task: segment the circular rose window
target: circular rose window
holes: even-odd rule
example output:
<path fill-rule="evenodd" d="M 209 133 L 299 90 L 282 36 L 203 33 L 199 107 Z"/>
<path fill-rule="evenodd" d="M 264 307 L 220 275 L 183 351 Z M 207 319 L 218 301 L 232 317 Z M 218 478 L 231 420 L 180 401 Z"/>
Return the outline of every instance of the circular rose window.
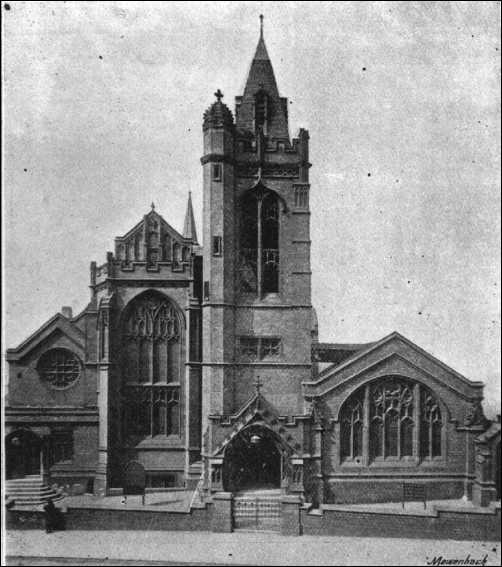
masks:
<path fill-rule="evenodd" d="M 38 371 L 42 379 L 53 387 L 59 389 L 65 388 L 73 384 L 79 378 L 81 367 L 79 359 L 70 350 L 60 349 L 53 349 L 45 353 L 40 359 L 38 365 Z"/>

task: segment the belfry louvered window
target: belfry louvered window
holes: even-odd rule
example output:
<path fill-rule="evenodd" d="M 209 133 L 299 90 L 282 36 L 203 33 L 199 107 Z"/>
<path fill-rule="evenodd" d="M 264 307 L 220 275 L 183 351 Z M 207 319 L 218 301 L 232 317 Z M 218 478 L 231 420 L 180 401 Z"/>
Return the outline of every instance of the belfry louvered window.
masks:
<path fill-rule="evenodd" d="M 443 425 L 439 402 L 430 389 L 423 385 L 403 378 L 389 378 L 367 384 L 350 396 L 341 409 L 340 418 L 340 454 L 342 461 L 351 460 L 366 464 L 388 459 L 392 460 L 411 458 L 424 460 L 439 457 L 444 453 L 442 447 Z"/>
<path fill-rule="evenodd" d="M 125 434 L 148 436 L 178 434 L 180 430 L 180 380 L 183 362 L 182 353 L 183 336 L 181 318 L 173 304 L 162 295 L 152 292 L 139 296 L 127 309 L 123 322 L 122 345 L 122 361 L 124 416 Z"/>
<path fill-rule="evenodd" d="M 279 200 L 273 192 L 258 188 L 258 190 L 249 191 L 242 200 L 242 210 L 240 232 L 240 283 L 241 291 L 245 293 L 255 293 L 260 297 L 269 293 L 275 293 L 279 291 Z"/>
<path fill-rule="evenodd" d="M 255 94 L 254 116 L 255 130 L 262 129 L 264 134 L 267 135 L 268 128 L 269 108 L 269 99 L 267 94 L 262 88 Z"/>

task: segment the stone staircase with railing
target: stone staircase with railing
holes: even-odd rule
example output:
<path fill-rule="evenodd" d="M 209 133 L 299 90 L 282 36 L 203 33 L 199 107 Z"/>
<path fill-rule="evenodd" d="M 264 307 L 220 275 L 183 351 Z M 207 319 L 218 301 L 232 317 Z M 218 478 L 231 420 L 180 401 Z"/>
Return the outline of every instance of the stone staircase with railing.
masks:
<path fill-rule="evenodd" d="M 10 501 L 14 501 L 14 506 L 35 506 L 44 504 L 51 499 L 55 502 L 63 499 L 64 495 L 61 489 L 56 489 L 51 487 L 44 483 L 40 475 L 30 475 L 22 478 L 8 479 L 5 485 L 5 498 Z"/>

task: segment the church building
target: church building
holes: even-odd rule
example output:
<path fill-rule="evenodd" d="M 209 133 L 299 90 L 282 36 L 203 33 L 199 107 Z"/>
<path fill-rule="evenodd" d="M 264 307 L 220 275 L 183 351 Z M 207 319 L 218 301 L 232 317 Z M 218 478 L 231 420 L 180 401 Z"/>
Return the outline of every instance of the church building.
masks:
<path fill-rule="evenodd" d="M 404 481 L 426 483 L 430 499 L 466 497 L 484 505 L 500 496 L 500 424 L 488 422 L 482 411 L 483 384 L 466 378 L 397 332 L 368 344 L 319 343 L 317 319 L 311 298 L 309 132 L 301 128 L 295 138 L 290 136 L 287 98 L 280 95 L 262 29 L 243 92 L 236 96 L 233 113 L 218 90 L 202 121 L 203 146 L 202 157 L 203 225 L 199 242 L 189 195 L 183 231 L 171 227 L 153 204 L 136 225 L 115 240 L 115 250 L 106 253 L 105 264 L 90 263 L 90 302 L 76 315 L 66 306 L 17 347 L 7 350 L 9 377 L 5 416 L 6 473 L 10 479 L 39 475 L 49 483 L 104 496 L 124 487 L 131 470 L 143 470 L 147 488 L 198 487 L 208 500 L 217 492 L 240 492 L 250 489 L 275 489 L 314 504 L 399 501 Z"/>

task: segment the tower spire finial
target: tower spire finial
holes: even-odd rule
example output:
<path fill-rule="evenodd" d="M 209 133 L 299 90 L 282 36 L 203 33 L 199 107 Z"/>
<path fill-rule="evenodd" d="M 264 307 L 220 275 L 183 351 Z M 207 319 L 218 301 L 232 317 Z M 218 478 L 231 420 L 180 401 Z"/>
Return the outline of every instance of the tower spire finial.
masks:
<path fill-rule="evenodd" d="M 194 245 L 198 245 L 195 220 L 193 210 L 191 196 L 191 191 L 189 191 L 188 196 L 187 207 L 185 217 L 183 233 L 183 237 L 187 239 L 191 240 Z"/>
<path fill-rule="evenodd" d="M 263 38 L 263 22 L 264 18 L 263 14 L 260 14 L 259 19 L 260 17 L 260 38 L 264 39 Z"/>

